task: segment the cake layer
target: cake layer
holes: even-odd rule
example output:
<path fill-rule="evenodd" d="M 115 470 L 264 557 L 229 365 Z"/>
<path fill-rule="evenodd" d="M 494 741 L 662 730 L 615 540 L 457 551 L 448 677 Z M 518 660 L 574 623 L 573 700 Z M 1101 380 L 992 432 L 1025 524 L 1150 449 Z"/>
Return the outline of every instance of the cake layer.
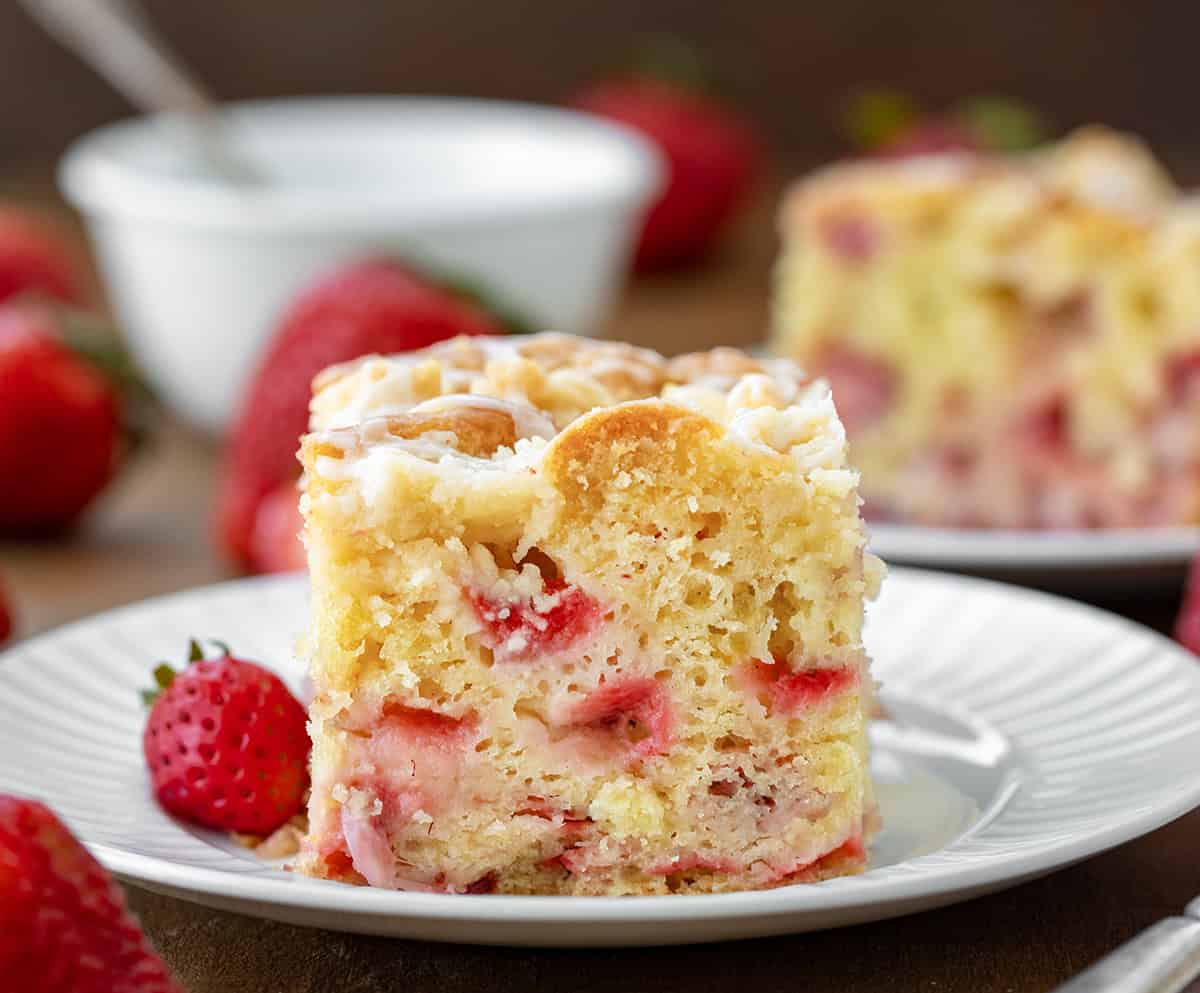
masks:
<path fill-rule="evenodd" d="M 877 579 L 857 512 L 856 475 L 845 465 L 845 440 L 825 384 L 808 382 L 790 362 L 761 363 L 727 350 L 672 361 L 626 346 L 543 335 L 500 341 L 460 340 L 408 356 L 368 359 L 321 376 L 313 402 L 313 431 L 304 441 L 306 535 L 313 588 L 313 787 L 302 871 L 377 886 L 461 892 L 616 894 L 751 889 L 861 870 L 873 821 L 864 716 L 873 689 L 861 643 L 862 601 Z"/>
<path fill-rule="evenodd" d="M 1162 169 L 1136 141 L 1090 128 L 1034 155 L 1021 158 L 947 156 L 836 165 L 798 184 L 785 203 L 781 221 L 785 248 L 779 270 L 772 348 L 828 378 L 848 431 L 869 511 L 877 516 L 939 524 L 1032 527 L 1083 527 L 1191 523 L 1200 517 L 1200 207 L 1179 195 Z"/>

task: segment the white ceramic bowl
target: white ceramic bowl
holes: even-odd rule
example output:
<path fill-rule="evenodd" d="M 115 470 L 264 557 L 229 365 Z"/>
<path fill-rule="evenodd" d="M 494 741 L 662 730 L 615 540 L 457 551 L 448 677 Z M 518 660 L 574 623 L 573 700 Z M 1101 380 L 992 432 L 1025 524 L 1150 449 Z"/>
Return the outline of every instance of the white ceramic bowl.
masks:
<path fill-rule="evenodd" d="M 106 126 L 76 141 L 61 165 L 60 182 L 67 197 L 83 212 L 113 307 L 140 361 L 164 397 L 190 421 L 216 431 L 228 423 L 254 362 L 280 312 L 299 289 L 340 262 L 378 252 L 404 257 L 475 280 L 536 326 L 587 334 L 603 319 L 625 274 L 638 222 L 661 181 L 662 167 L 652 147 L 631 132 L 587 116 L 547 107 L 475 100 L 398 97 L 333 97 L 233 104 L 224 111 L 240 150 L 271 182 L 252 189 L 233 189 L 203 171 L 169 122 L 143 118 Z"/>

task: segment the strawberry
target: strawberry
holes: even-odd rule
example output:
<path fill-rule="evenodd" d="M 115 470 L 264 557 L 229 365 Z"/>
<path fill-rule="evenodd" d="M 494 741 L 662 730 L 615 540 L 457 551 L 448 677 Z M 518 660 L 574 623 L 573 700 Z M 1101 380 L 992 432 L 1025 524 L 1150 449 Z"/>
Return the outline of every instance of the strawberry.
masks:
<path fill-rule="evenodd" d="M 407 266 L 380 258 L 344 266 L 316 283 L 287 310 L 247 390 L 230 436 L 216 518 L 217 537 L 228 555 L 247 570 L 265 568 L 255 557 L 252 539 L 260 503 L 272 490 L 297 478 L 296 453 L 300 437 L 306 429 L 312 377 L 327 366 L 375 353 L 392 353 L 421 348 L 459 334 L 487 335 L 504 333 L 508 326 L 442 282 L 436 283 Z"/>
<path fill-rule="evenodd" d="M 0 584 L 0 645 L 4 644 L 12 635 L 14 627 L 12 611 L 6 589 Z"/>
<path fill-rule="evenodd" d="M 593 82 L 574 95 L 569 105 L 635 129 L 650 139 L 664 156 L 667 168 L 667 184 L 645 219 L 634 261 L 635 271 L 648 272 L 694 262 L 708 252 L 750 190 L 761 157 L 760 144 L 749 121 L 697 86 L 695 64 L 687 64 L 680 73 L 680 57 L 694 63 L 694 55 L 673 49 L 664 53 L 660 47 L 629 72 Z M 664 73 L 662 62 L 674 62 Z"/>
<path fill-rule="evenodd" d="M 182 993 L 128 911 L 121 888 L 47 807 L 36 801 L 0 794 L 0 987 L 20 993 Z"/>
<path fill-rule="evenodd" d="M 72 524 L 112 477 L 121 451 L 120 407 L 114 388 L 99 368 L 77 356 L 64 342 L 58 324 L 50 314 L 12 305 L 0 308 L 0 480 L 0 533 L 30 534 L 57 531 Z"/>
<path fill-rule="evenodd" d="M 1190 568 L 1182 604 L 1175 624 L 1174 637 L 1182 645 L 1200 656 L 1200 556 L 1196 556 Z"/>
<path fill-rule="evenodd" d="M 303 526 L 303 519 L 299 510 L 299 494 L 294 482 L 288 481 L 275 488 L 261 500 L 256 514 L 250 541 L 250 553 L 258 572 L 273 573 L 306 569 L 307 564 L 305 550 L 300 536 Z"/>
<path fill-rule="evenodd" d="M 563 651 L 594 632 L 602 621 L 603 609 L 595 599 L 578 587 L 568 585 L 559 578 L 544 583 L 542 593 L 532 600 L 518 599 L 494 600 L 475 590 L 468 590 L 467 595 L 483 628 L 483 639 L 500 661 L 532 662 L 546 655 Z"/>
<path fill-rule="evenodd" d="M 197 642 L 189 643 L 189 665 L 179 673 L 162 663 L 153 672 L 159 689 L 143 695 L 151 707 L 143 738 L 143 749 L 155 795 L 163 808 L 182 818 L 216 829 L 266 836 L 300 811 L 308 781 L 307 765 L 310 746 L 304 709 L 277 676 L 253 663 L 233 657 L 225 645 L 216 643 L 222 654 L 205 660 Z"/>
<path fill-rule="evenodd" d="M 85 281 L 78 254 L 60 232 L 44 220 L 27 211 L 4 205 L 0 209 L 0 303 L 24 293 L 36 294 L 68 303 L 83 303 Z"/>
<path fill-rule="evenodd" d="M 876 157 L 893 159 L 950 153 L 1017 152 L 1031 148 L 1044 141 L 1044 126 L 1039 116 L 1024 105 L 1003 98 L 977 97 L 963 101 L 947 112 L 938 114 L 925 112 L 908 96 L 888 90 L 868 90 L 854 95 L 846 111 L 845 130 L 858 148 Z"/>

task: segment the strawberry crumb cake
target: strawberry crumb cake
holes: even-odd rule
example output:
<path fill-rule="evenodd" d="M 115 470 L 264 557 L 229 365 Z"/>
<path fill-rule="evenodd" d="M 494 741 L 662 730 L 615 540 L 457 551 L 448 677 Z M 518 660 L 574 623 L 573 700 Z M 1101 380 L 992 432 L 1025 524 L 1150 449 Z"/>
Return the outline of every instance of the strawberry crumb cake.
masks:
<path fill-rule="evenodd" d="M 825 383 L 807 382 L 790 362 L 757 362 L 729 349 L 668 360 L 626 345 L 541 335 L 506 339 L 462 338 L 400 357 L 374 357 L 328 370 L 315 381 L 311 430 L 302 443 L 306 535 L 313 593 L 310 826 L 297 867 L 311 875 L 386 888 L 460 893 L 655 894 L 753 889 L 859 872 L 875 818 L 864 724 L 873 688 L 860 637 L 864 600 L 878 580 L 877 562 L 865 554 L 854 472 L 846 466 L 844 436 Z"/>
<path fill-rule="evenodd" d="M 947 155 L 835 165 L 799 183 L 785 202 L 782 219 L 785 248 L 779 274 L 773 348 L 830 380 L 863 482 L 867 512 L 874 516 L 950 526 L 1087 528 L 1178 524 L 1200 522 L 1200 201 L 1183 199 L 1163 170 L 1138 141 L 1091 127 L 1028 156 Z"/>

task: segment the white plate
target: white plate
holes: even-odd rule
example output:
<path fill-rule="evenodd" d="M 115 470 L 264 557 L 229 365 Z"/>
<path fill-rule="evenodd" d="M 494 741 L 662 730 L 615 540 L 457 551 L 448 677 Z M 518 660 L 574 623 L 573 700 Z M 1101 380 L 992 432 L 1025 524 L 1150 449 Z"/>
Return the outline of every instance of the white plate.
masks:
<path fill-rule="evenodd" d="M 57 809 L 106 865 L 129 881 L 204 904 L 306 925 L 445 941 L 543 946 L 640 945 L 706 941 L 804 931 L 894 916 L 958 901 L 1049 872 L 1152 830 L 1200 803 L 1200 664 L 1170 641 L 1115 616 L 1045 595 L 961 577 L 896 570 L 869 616 L 868 639 L 891 719 L 876 726 L 876 757 L 885 828 L 872 852 L 872 868 L 862 876 L 763 892 L 679 897 L 591 898 L 426 895 L 373 890 L 302 878 L 263 863 L 214 834 L 180 825 L 160 812 L 149 795 L 140 752 L 142 716 L 138 695 L 156 658 L 179 656 L 189 635 L 226 638 L 244 655 L 271 663 L 295 685 L 301 673 L 290 652 L 306 611 L 300 578 L 248 580 L 188 592 L 113 611 L 19 645 L 0 657 L 0 789 L 42 797 Z"/>
<path fill-rule="evenodd" d="M 1200 550 L 1200 527 L 1121 529 L 1102 531 L 1022 531 L 947 529 L 888 523 L 869 524 L 872 551 L 889 561 L 913 565 L 998 573 L 1078 574 L 1127 576 L 1147 572 L 1179 574 Z"/>

